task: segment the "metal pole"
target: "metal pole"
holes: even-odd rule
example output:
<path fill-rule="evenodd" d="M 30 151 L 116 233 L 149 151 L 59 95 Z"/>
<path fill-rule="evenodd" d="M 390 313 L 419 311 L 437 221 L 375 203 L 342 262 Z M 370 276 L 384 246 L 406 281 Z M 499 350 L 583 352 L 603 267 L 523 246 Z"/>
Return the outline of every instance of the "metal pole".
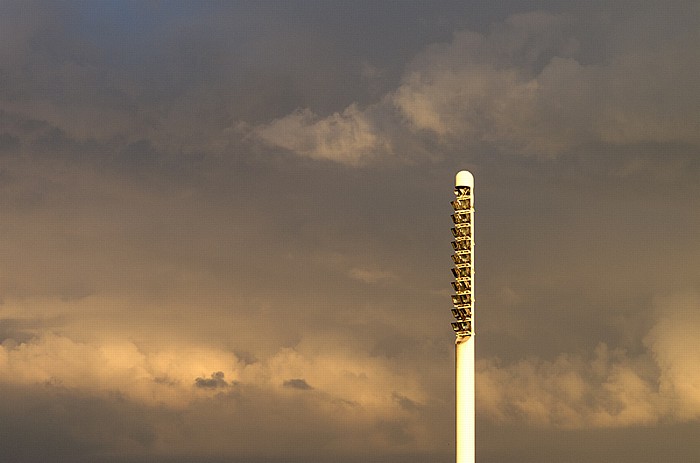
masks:
<path fill-rule="evenodd" d="M 474 378 L 475 368 L 474 309 L 474 272 L 473 195 L 474 179 L 469 171 L 461 171 L 456 175 L 454 192 L 457 198 L 452 202 L 454 213 L 452 217 L 454 224 L 452 231 L 454 239 L 452 243 L 454 253 L 452 257 L 454 264 L 452 271 L 455 278 L 452 284 L 455 293 L 452 297 L 453 307 L 452 312 L 456 320 L 451 324 L 456 334 L 455 348 L 456 424 L 456 463 L 475 463 L 475 383 Z"/>

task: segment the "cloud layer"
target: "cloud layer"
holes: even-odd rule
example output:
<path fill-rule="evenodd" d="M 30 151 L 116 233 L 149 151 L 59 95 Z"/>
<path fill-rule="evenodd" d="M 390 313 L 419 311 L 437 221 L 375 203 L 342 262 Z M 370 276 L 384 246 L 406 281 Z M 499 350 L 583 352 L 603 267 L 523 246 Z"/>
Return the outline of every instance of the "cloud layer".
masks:
<path fill-rule="evenodd" d="M 657 302 L 657 321 L 643 340 L 647 350 L 643 354 L 632 356 L 622 349 L 611 349 L 604 343 L 600 343 L 591 355 L 571 354 L 559 354 L 553 362 L 530 357 L 505 366 L 496 359 L 481 360 L 478 366 L 477 383 L 480 412 L 492 419 L 503 422 L 525 422 L 540 425 L 566 428 L 648 426 L 664 423 L 696 421 L 700 418 L 700 395 L 696 366 L 700 364 L 700 344 L 693 334 L 700 326 L 700 298 L 692 293 L 662 299 Z"/>
<path fill-rule="evenodd" d="M 350 165 L 397 153 L 402 138 L 430 136 L 445 144 L 459 143 L 474 147 L 485 144 L 503 151 L 540 156 L 554 156 L 598 145 L 619 145 L 653 143 L 699 146 L 700 120 L 696 110 L 700 89 L 694 76 L 698 73 L 697 31 L 662 30 L 659 42 L 640 50 L 634 43 L 612 49 L 595 59 L 589 55 L 590 38 L 572 15 L 533 12 L 514 15 L 484 34 L 464 30 L 455 32 L 451 42 L 429 46 L 419 54 L 407 68 L 397 89 L 362 110 L 354 103 L 342 112 L 323 118 L 305 109 L 255 128 L 255 133 L 268 143 L 293 151 L 302 156 L 327 159 Z M 648 20 L 644 13 L 604 31 L 613 37 L 640 34 Z"/>

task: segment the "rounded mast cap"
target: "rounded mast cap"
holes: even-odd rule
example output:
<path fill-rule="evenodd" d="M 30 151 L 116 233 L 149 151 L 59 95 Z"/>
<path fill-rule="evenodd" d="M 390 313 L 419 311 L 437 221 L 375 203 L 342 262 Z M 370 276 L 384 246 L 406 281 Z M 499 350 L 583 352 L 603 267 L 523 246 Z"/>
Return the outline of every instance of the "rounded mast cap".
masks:
<path fill-rule="evenodd" d="M 474 184 L 474 180 L 473 175 L 468 171 L 464 170 L 456 173 L 455 183 L 455 187 L 468 187 L 473 188 Z"/>

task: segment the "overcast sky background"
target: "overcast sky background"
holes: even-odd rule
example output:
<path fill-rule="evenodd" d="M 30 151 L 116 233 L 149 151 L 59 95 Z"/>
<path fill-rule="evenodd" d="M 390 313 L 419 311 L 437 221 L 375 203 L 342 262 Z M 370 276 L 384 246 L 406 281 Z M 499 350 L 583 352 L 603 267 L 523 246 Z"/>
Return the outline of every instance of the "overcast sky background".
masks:
<path fill-rule="evenodd" d="M 697 462 L 700 458 L 700 104 L 700 8 L 696 1 L 214 2 L 9 2 L 0 3 L 0 453 L 13 462 L 449 463 L 454 459 L 453 334 L 450 327 L 450 207 L 454 172 L 469 168 L 476 178 L 477 458 L 482 463 Z"/>

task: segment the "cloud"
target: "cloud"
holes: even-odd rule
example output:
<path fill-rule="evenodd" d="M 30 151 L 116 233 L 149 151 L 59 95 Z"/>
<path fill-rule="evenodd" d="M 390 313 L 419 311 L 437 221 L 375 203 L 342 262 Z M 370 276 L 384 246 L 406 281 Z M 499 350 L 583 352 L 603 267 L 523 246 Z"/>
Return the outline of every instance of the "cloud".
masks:
<path fill-rule="evenodd" d="M 220 371 L 218 372 L 212 373 L 210 378 L 199 377 L 195 379 L 195 386 L 199 388 L 207 389 L 211 389 L 224 388 L 229 386 L 229 383 L 225 379 L 225 374 Z"/>
<path fill-rule="evenodd" d="M 283 387 L 287 388 L 303 390 L 312 390 L 313 388 L 303 379 L 291 379 L 283 381 Z"/>
<path fill-rule="evenodd" d="M 687 422 L 700 419 L 700 396 L 698 367 L 700 363 L 700 344 L 695 334 L 700 327 L 700 298 L 695 293 L 661 299 L 657 304 L 658 320 L 645 338 L 646 352 L 637 356 L 631 356 L 623 349 L 611 349 L 601 342 L 590 356 L 578 354 L 559 354 L 553 362 L 536 358 L 528 358 L 506 365 L 494 358 L 481 360 L 477 363 L 477 388 L 479 412 L 490 419 L 499 422 L 525 422 L 543 426 L 570 428 L 597 428 L 651 425 L 668 422 Z"/>
<path fill-rule="evenodd" d="M 0 133 L 0 152 L 5 151 L 9 151 L 18 147 L 20 143 L 19 138 L 8 133 Z"/>
<path fill-rule="evenodd" d="M 412 412 L 416 411 L 420 409 L 420 404 L 419 404 L 407 397 L 405 397 L 400 394 L 396 392 L 392 394 L 393 399 L 398 403 L 401 408 L 407 411 Z"/>
<path fill-rule="evenodd" d="M 44 331 L 27 341 L 4 345 L 0 351 L 0 381 L 9 384 L 27 385 L 47 383 L 100 396 L 105 396 L 117 392 L 137 402 L 148 404 L 165 404 L 176 408 L 184 406 L 195 397 L 183 385 L 195 383 L 203 389 L 225 386 L 222 372 L 215 373 L 210 379 L 198 378 L 197 371 L 226 367 L 226 371 L 233 377 L 239 372 L 235 355 L 210 349 L 196 348 L 184 353 L 178 349 L 160 350 L 156 352 L 146 353 L 133 343 L 124 340 L 106 341 L 98 344 L 77 341 L 67 337 Z"/>
<path fill-rule="evenodd" d="M 556 155 L 589 143 L 629 144 L 650 142 L 699 144 L 698 131 L 700 120 L 691 108 L 698 104 L 698 84 L 689 82 L 690 74 L 697 71 L 697 32 L 677 32 L 653 47 L 641 49 L 630 47 L 613 51 L 604 62 L 597 60 L 586 61 L 579 50 L 589 38 L 574 25 L 572 16 L 536 12 L 512 16 L 485 35 L 464 31 L 456 33 L 451 44 L 428 48 L 415 61 L 392 100 L 417 130 L 426 130 L 442 137 L 487 143 L 510 152 L 545 155 Z M 612 35 L 626 33 L 628 25 L 622 24 L 612 31 Z"/>
<path fill-rule="evenodd" d="M 352 268 L 349 272 L 349 276 L 354 279 L 370 284 L 374 284 L 390 280 L 396 279 L 396 276 L 392 273 L 388 271 L 382 270 L 359 268 Z"/>
<path fill-rule="evenodd" d="M 611 350 L 601 342 L 590 359 L 577 355 L 561 354 L 553 361 L 529 358 L 504 366 L 494 359 L 479 361 L 477 368 L 477 390 L 480 397 L 479 405 L 480 413 L 499 422 L 525 422 L 537 425 L 570 428 L 624 426 L 657 423 L 664 412 L 660 407 L 659 397 L 653 386 L 641 377 L 634 364 L 622 351 Z"/>
<path fill-rule="evenodd" d="M 290 150 L 302 156 L 320 160 L 329 160 L 353 166 L 360 166 L 380 156 L 389 154 L 389 146 L 382 133 L 375 128 L 370 108 L 362 111 L 354 104 L 349 106 L 341 113 L 336 113 L 325 118 L 320 118 L 308 109 L 302 109 L 264 125 L 255 127 L 253 132 L 255 136 L 269 144 Z"/>
<path fill-rule="evenodd" d="M 282 64 L 295 59 L 252 39 L 245 45 L 230 42 L 201 26 L 175 29 L 159 39 L 163 48 L 147 57 L 131 36 L 121 38 L 134 57 L 131 61 L 105 43 L 93 43 L 70 21 L 74 8 L 44 6 L 46 11 L 35 17 L 15 8 L 3 27 L 9 31 L 0 53 L 4 60 L 3 110 L 18 119 L 43 123 L 59 134 L 64 145 L 73 143 L 95 155 L 146 145 L 161 158 L 175 155 L 242 156 L 241 144 L 251 141 L 293 152 L 302 157 L 354 166 L 430 158 L 452 146 L 491 147 L 505 152 L 552 156 L 596 145 L 623 145 L 649 143 L 699 145 L 698 85 L 697 28 L 670 27 L 681 19 L 675 11 L 664 11 L 664 20 L 655 23 L 653 40 L 647 39 L 654 10 L 639 12 L 626 21 L 609 22 L 599 15 L 582 23 L 577 16 L 537 11 L 511 15 L 482 33 L 464 29 L 455 32 L 449 42 L 428 45 L 404 67 L 400 80 L 381 85 L 382 96 L 366 84 L 382 79 L 382 70 L 365 60 L 329 63 L 313 55 L 315 65 L 322 66 L 339 85 L 332 91 L 314 89 L 319 68 L 297 69 L 286 78 L 295 80 L 298 94 L 288 95 L 281 78 L 259 77 L 270 73 L 255 66 L 255 50 L 262 48 Z M 0 131 L 0 152 L 26 147 L 33 138 L 19 130 Z M 355 74 L 355 94 L 344 96 L 342 74 Z M 303 34 L 303 45 L 324 47 L 317 38 Z M 600 36 L 617 45 L 598 53 Z M 320 98 L 324 104 L 308 105 Z M 358 97 L 370 93 L 373 100 Z"/>
<path fill-rule="evenodd" d="M 39 332 L 32 339 L 0 345 L 0 390 L 25 389 L 57 404 L 62 401 L 51 396 L 78 397 L 90 404 L 84 413 L 105 416 L 115 413 L 111 404 L 121 401 L 127 405 L 122 420 L 141 419 L 140 429 L 146 434 L 136 435 L 128 445 L 133 451 L 157 454 L 173 449 L 200 454 L 211 445 L 223 452 L 259 451 L 263 438 L 259 431 L 273 432 L 277 427 L 284 436 L 270 451 L 285 454 L 297 434 L 317 435 L 307 449 L 317 448 L 324 442 L 344 455 L 352 454 L 358 442 L 364 442 L 372 448 L 385 450 L 405 446 L 422 451 L 436 449 L 433 431 L 419 425 L 422 411 L 415 405 L 426 401 L 426 390 L 407 372 L 398 372 L 389 361 L 323 343 L 321 351 L 315 343 L 301 343 L 296 349 L 284 348 L 253 363 L 241 362 L 229 351 L 198 346 L 162 346 L 157 349 L 147 349 L 125 340 L 83 342 L 52 332 Z M 84 437 L 108 448 L 118 444 L 121 434 L 112 441 L 106 436 L 88 434 Z M 75 427 L 89 426 L 93 419 L 67 416 Z M 376 439 L 370 435 L 374 428 L 387 430 L 387 439 Z M 239 424 L 224 433 L 213 430 L 232 420 Z M 399 438 L 399 428 L 386 423 L 400 423 L 401 436 L 412 435 L 411 439 Z M 46 426 L 40 417 L 31 417 L 41 429 Z M 289 390 L 314 391 L 310 394 L 289 394 Z M 206 377 L 199 371 L 215 371 Z M 239 436 L 231 442 L 231 433 Z M 293 423 L 294 432 L 287 429 Z"/>
<path fill-rule="evenodd" d="M 700 419 L 700 340 L 697 335 L 700 324 L 700 296 L 695 293 L 686 293 L 658 299 L 657 306 L 658 321 L 645 339 L 645 343 L 660 372 L 658 385 L 660 394 L 668 399 L 669 415 L 674 420 L 684 421 Z"/>
<path fill-rule="evenodd" d="M 411 140 L 407 150 L 422 151 L 421 145 L 434 138 L 439 145 L 464 144 L 475 146 L 483 144 L 511 153 L 544 156 L 554 156 L 594 145 L 623 145 L 647 143 L 700 145 L 700 119 L 695 109 L 700 103 L 700 84 L 692 77 L 700 71 L 696 44 L 700 38 L 698 31 L 670 31 L 654 46 L 639 48 L 631 43 L 602 57 L 587 57 L 594 33 L 578 25 L 574 15 L 531 12 L 511 16 L 482 34 L 466 30 L 455 32 L 451 42 L 428 46 L 408 65 L 397 88 L 363 110 L 353 103 L 343 111 L 324 118 L 304 109 L 254 128 L 254 133 L 266 143 L 293 151 L 301 156 L 358 166 L 400 153 L 406 160 L 406 138 Z M 634 21 L 616 25 L 606 32 L 612 36 L 641 34 Z M 596 31 L 603 25 L 595 23 L 591 30 Z"/>

